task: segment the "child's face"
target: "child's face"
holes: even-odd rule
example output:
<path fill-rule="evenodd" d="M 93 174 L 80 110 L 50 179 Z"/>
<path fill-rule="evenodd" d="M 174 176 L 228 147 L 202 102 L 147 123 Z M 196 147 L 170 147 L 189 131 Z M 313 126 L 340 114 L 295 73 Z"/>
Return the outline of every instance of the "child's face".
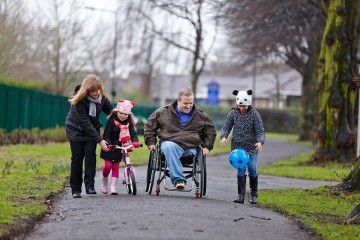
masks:
<path fill-rule="evenodd" d="M 247 111 L 248 107 L 247 105 L 237 105 L 238 109 L 242 112 Z"/>
<path fill-rule="evenodd" d="M 127 119 L 129 115 L 128 114 L 120 113 L 122 112 L 117 112 L 117 116 L 119 119 L 119 120 L 123 121 Z"/>

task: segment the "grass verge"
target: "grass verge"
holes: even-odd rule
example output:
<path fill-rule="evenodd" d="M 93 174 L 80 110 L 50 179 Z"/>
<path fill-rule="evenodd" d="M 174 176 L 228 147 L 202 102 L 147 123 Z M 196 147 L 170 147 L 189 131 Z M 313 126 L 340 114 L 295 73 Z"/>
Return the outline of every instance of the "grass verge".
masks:
<path fill-rule="evenodd" d="M 269 165 L 260 168 L 259 171 L 260 174 L 264 174 L 276 176 L 280 176 L 294 178 L 299 178 L 313 180 L 340 181 L 349 174 L 352 164 L 338 163 L 333 162 L 322 165 L 310 165 L 307 163 L 308 161 L 314 153 L 314 151 L 310 151 L 284 160 L 277 161 Z"/>
<path fill-rule="evenodd" d="M 328 187 L 322 187 L 314 189 L 295 189 L 293 188 L 277 190 L 262 190 L 259 194 L 259 205 L 279 212 L 299 221 L 304 225 L 311 228 L 316 234 L 317 238 L 329 240 L 348 239 L 360 239 L 360 219 L 348 219 L 346 218 L 358 203 L 359 205 L 360 193 L 340 193 Z"/>
<path fill-rule="evenodd" d="M 275 190 L 263 190 L 259 192 L 259 202 L 260 206 L 274 210 L 295 219 L 303 225 L 315 232 L 315 238 L 331 240 L 344 239 L 360 239 L 360 219 L 347 219 L 353 208 L 359 204 L 360 192 L 347 193 L 349 192 L 339 192 L 330 187 L 321 187 L 313 189 L 296 189 L 292 188 Z M 259 168 L 259 173 L 268 175 L 315 180 L 340 181 L 348 175 L 353 165 L 341 163 L 329 163 L 321 165 L 309 165 L 307 162 L 315 151 L 310 151 L 293 157 L 275 162 L 270 165 Z M 270 134 L 271 137 L 285 139 L 291 142 L 303 144 L 310 146 L 310 142 L 297 142 L 297 136 L 291 135 L 286 135 Z"/>

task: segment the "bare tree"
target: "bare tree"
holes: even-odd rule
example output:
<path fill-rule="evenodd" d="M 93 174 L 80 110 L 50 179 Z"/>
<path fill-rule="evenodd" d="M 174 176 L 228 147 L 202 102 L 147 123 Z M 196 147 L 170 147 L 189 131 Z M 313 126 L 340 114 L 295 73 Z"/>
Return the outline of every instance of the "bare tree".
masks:
<path fill-rule="evenodd" d="M 153 19 L 154 17 L 154 13 L 151 7 L 143 1 L 139 1 L 138 4 L 131 2 L 133 4 L 127 9 L 131 10 L 127 18 L 127 27 L 123 29 L 132 36 L 129 38 L 132 42 L 128 42 L 128 46 L 132 46 L 132 54 L 129 62 L 136 67 L 136 70 L 142 78 L 142 87 L 141 91 L 145 99 L 149 99 L 150 97 L 152 81 L 160 67 L 160 62 L 165 58 L 169 48 L 169 44 L 158 44 L 158 40 L 155 33 L 151 31 L 152 27 L 147 18 L 143 18 L 144 12 L 147 17 Z"/>
<path fill-rule="evenodd" d="M 84 70 L 88 63 L 88 59 L 85 53 L 88 46 L 88 39 L 91 33 L 84 33 L 84 20 L 79 19 L 80 11 L 83 5 L 80 1 L 70 0 L 72 1 L 60 0 L 51 0 L 50 2 L 38 4 L 39 12 L 43 14 L 40 25 L 38 47 L 40 51 L 38 55 L 38 60 L 42 62 L 43 66 L 43 77 L 47 77 L 46 73 L 49 73 L 54 83 L 54 93 L 63 94 L 71 83 L 79 78 L 79 74 Z"/>
<path fill-rule="evenodd" d="M 311 94 L 313 87 L 312 79 L 314 75 L 317 58 L 320 47 L 320 41 L 325 23 L 325 18 L 316 2 L 318 1 L 310 0 L 291 0 L 287 1 L 269 0 L 230 0 L 221 2 L 224 4 L 222 17 L 224 26 L 228 31 L 229 37 L 229 41 L 234 48 L 235 52 L 241 58 L 237 58 L 245 65 L 259 65 L 265 60 L 270 58 L 279 57 L 283 59 L 284 63 L 295 69 L 302 75 L 303 79 L 302 91 L 307 94 L 303 96 L 302 132 L 299 139 L 309 139 L 311 129 L 313 128 L 314 110 L 313 101 L 308 98 Z"/>
<path fill-rule="evenodd" d="M 24 3 L 20 0 L 4 0 L 0 2 L 0 75 L 6 77 L 17 78 L 21 77 L 19 69 L 24 70 L 30 59 L 31 59 L 32 53 L 30 46 L 33 27 L 31 26 L 32 21 L 29 19 L 25 20 L 24 15 Z"/>
<path fill-rule="evenodd" d="M 191 71 L 190 69 L 192 90 L 196 93 L 197 87 L 197 81 L 205 66 L 207 57 L 212 48 L 213 44 L 212 43 L 208 49 L 205 49 L 204 42 L 204 38 L 207 37 L 205 27 L 206 24 L 210 25 L 211 17 L 206 18 L 205 16 L 207 13 L 205 10 L 213 1 L 197 0 L 186 1 L 184 0 L 177 1 L 163 0 L 149 0 L 149 1 L 154 9 L 159 9 L 187 26 L 185 30 L 183 25 L 173 32 L 174 27 L 160 29 L 160 28 L 153 19 L 148 18 L 153 25 L 153 31 L 158 37 L 172 46 L 188 53 L 192 54 Z M 217 26 L 217 22 L 215 20 L 215 27 Z"/>

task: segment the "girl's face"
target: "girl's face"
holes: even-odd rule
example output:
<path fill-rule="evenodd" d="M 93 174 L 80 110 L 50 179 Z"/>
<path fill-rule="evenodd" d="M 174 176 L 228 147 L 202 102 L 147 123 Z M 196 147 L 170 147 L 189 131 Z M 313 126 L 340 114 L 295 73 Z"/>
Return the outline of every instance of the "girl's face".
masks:
<path fill-rule="evenodd" d="M 117 116 L 119 119 L 119 120 L 123 121 L 127 119 L 129 115 L 127 114 L 122 113 L 118 112 L 117 111 Z"/>
<path fill-rule="evenodd" d="M 94 90 L 96 91 L 89 91 L 89 93 L 88 93 L 91 98 L 96 99 L 99 97 L 100 93 L 100 91 L 98 90 Z"/>
<path fill-rule="evenodd" d="M 237 105 L 238 109 L 242 112 L 240 113 L 245 113 L 247 111 L 248 107 L 247 105 Z"/>

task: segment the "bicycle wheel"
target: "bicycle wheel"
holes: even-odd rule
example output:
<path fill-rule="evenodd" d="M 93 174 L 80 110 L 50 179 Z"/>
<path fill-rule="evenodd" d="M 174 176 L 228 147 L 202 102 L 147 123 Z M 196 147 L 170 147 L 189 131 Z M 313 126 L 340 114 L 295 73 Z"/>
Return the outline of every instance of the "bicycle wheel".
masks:
<path fill-rule="evenodd" d="M 130 169 L 127 177 L 128 179 L 126 183 L 126 189 L 128 194 L 132 194 L 132 188 L 131 179 L 130 175 L 131 171 Z"/>
<path fill-rule="evenodd" d="M 132 192 L 132 195 L 136 195 L 137 194 L 137 190 L 136 183 L 135 175 L 131 170 L 129 173 L 129 185 L 128 183 L 130 190 L 131 188 L 131 193 L 128 194 L 131 194 Z"/>

